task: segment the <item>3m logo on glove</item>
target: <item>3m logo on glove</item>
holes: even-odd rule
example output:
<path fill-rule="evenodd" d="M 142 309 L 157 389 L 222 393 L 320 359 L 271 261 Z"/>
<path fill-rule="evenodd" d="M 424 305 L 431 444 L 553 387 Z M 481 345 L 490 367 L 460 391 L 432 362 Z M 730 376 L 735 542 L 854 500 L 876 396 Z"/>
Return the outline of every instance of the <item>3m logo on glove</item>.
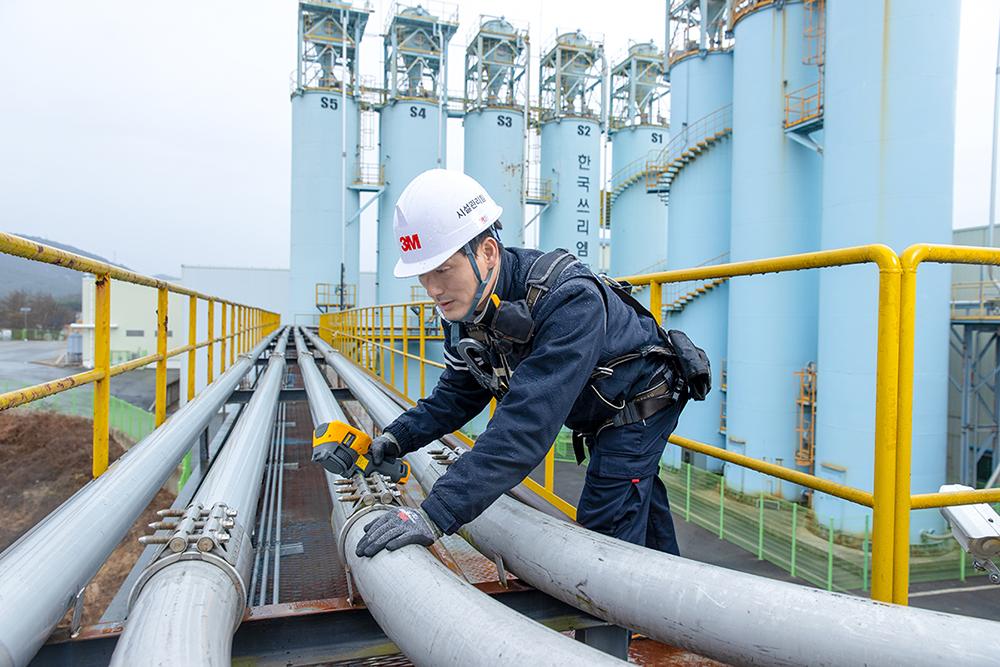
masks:
<path fill-rule="evenodd" d="M 414 234 L 410 235 L 402 236 L 399 239 L 401 250 L 403 253 L 418 249 L 421 249 L 421 245 L 418 234 Z"/>

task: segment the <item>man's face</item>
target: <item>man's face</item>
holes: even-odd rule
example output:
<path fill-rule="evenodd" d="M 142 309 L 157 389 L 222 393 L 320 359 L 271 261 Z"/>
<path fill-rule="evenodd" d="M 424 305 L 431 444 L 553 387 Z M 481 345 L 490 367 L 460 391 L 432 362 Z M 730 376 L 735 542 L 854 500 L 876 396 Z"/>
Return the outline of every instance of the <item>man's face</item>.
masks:
<path fill-rule="evenodd" d="M 445 318 L 454 321 L 458 320 L 468 313 L 479 283 L 464 249 L 455 253 L 445 262 L 435 269 L 419 276 L 419 281 Z M 491 268 L 495 268 L 498 261 L 498 248 L 492 239 L 487 239 L 476 252 L 476 260 L 481 276 L 485 277 Z M 495 282 L 496 273 L 492 278 Z"/>

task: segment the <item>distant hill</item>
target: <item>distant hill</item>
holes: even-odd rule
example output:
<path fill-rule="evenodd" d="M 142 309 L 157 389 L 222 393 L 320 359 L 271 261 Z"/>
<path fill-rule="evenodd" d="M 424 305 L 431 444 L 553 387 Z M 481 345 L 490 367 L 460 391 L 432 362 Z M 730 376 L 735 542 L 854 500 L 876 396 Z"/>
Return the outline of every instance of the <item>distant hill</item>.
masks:
<path fill-rule="evenodd" d="M 70 269 L 0 253 L 0 298 L 14 291 L 23 290 L 34 293 L 39 292 L 52 295 L 56 299 L 71 297 L 80 298 L 82 273 Z M 47 239 L 25 235 L 20 235 L 25 238 L 104 262 L 110 261 L 105 258 L 78 248 Z"/>

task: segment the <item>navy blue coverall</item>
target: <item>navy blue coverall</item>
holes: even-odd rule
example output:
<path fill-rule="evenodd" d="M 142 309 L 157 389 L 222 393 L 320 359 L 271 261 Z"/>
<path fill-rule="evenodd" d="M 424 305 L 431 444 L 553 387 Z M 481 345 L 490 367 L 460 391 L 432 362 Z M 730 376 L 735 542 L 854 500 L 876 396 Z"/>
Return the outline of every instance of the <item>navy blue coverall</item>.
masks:
<path fill-rule="evenodd" d="M 563 270 L 552 289 L 534 304 L 534 335 L 527 349 L 509 359 L 512 372 L 509 389 L 473 449 L 461 456 L 435 484 L 421 507 L 442 531 L 450 535 L 479 515 L 502 494 L 521 482 L 542 460 L 564 423 L 573 430 L 592 434 L 616 412 L 613 408 L 671 373 L 662 363 L 645 357 L 618 365 L 611 376 L 589 381 L 594 368 L 648 345 L 662 344 L 653 318 L 637 314 L 584 266 L 576 262 Z M 667 436 L 673 431 L 687 398 L 683 399 L 642 422 L 604 429 L 590 443 L 590 460 L 576 518 L 588 529 L 665 552 L 679 554 L 664 484 L 657 475 Z M 466 424 L 487 405 L 492 395 L 478 383 L 452 345 L 451 327 L 461 327 L 460 336 L 465 335 L 466 324 L 444 322 L 446 367 L 432 393 L 383 429 L 395 437 L 404 454 L 418 449 Z M 524 299 L 529 268 L 541 251 L 504 247 L 495 294 L 503 301 Z"/>

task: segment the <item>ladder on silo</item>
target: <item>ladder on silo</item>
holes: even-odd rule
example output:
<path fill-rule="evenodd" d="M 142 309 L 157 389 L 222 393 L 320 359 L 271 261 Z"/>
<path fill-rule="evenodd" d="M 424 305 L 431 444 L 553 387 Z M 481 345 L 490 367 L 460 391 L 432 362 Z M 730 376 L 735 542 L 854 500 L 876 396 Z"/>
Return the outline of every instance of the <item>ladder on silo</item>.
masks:
<path fill-rule="evenodd" d="M 805 137 L 823 127 L 824 113 L 825 20 L 825 0 L 805 0 L 804 28 L 803 35 L 805 44 L 803 64 L 817 66 L 817 80 L 813 83 L 785 94 L 784 128 L 786 133 Z"/>
<path fill-rule="evenodd" d="M 795 373 L 799 380 L 799 393 L 796 401 L 798 420 L 796 430 L 798 437 L 798 447 L 794 457 L 797 465 L 808 469 L 811 475 L 814 468 L 815 456 L 815 425 L 816 403 L 816 363 L 810 362 L 804 369 Z"/>

